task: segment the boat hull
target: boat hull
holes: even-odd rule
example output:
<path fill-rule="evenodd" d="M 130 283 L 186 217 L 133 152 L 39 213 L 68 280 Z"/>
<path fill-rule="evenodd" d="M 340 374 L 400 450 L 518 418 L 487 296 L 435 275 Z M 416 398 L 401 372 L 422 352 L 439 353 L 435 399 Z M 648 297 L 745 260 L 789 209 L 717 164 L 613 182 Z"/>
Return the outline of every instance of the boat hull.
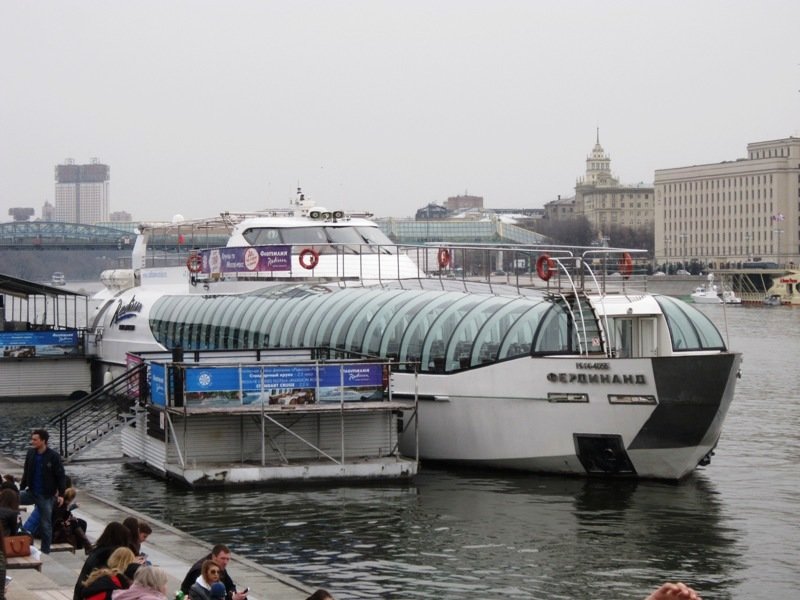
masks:
<path fill-rule="evenodd" d="M 460 374 L 419 376 L 419 433 L 413 420 L 406 420 L 406 430 L 401 437 L 401 450 L 409 453 L 418 434 L 420 459 L 547 473 L 613 475 L 678 480 L 690 473 L 715 447 L 731 400 L 741 357 L 733 352 L 713 355 L 604 360 L 588 364 L 579 357 L 531 358 L 517 359 Z M 599 372 L 579 368 L 585 364 L 595 365 Z M 411 381 L 398 382 L 398 388 L 407 388 Z M 522 369 L 518 361 L 528 361 L 529 365 Z"/>

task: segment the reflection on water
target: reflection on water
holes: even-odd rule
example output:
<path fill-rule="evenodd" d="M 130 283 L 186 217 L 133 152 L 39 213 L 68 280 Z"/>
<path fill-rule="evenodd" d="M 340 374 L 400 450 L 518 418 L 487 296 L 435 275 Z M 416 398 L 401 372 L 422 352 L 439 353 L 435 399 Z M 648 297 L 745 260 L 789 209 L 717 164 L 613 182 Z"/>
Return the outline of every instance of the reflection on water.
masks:
<path fill-rule="evenodd" d="M 212 542 L 226 541 L 237 551 L 313 585 L 331 588 L 338 598 L 641 598 L 660 581 L 682 578 L 701 589 L 704 598 L 789 598 L 800 583 L 796 567 L 800 559 L 795 492 L 800 443 L 797 427 L 800 411 L 795 396 L 796 357 L 800 355 L 800 343 L 795 337 L 800 311 L 749 309 L 727 310 L 713 306 L 701 308 L 724 330 L 727 326 L 732 348 L 745 351 L 743 374 L 713 464 L 679 484 L 533 476 L 524 474 L 448 470 L 425 467 L 411 485 L 309 487 L 272 490 L 190 492 L 121 466 L 71 466 L 69 470 L 81 484 Z M 4 447 L 24 445 L 28 428 L 64 404 L 52 403 L 31 405 L 16 404 L 3 411 L 0 441 Z M 12 430 L 24 432 L 21 440 L 9 441 Z"/>

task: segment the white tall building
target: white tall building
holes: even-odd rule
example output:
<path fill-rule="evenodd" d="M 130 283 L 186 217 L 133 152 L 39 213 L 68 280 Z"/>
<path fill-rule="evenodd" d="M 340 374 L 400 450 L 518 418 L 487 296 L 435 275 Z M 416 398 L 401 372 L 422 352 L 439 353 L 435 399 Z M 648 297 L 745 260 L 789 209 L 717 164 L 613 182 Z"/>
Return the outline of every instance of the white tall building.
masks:
<path fill-rule="evenodd" d="M 93 224 L 109 220 L 109 189 L 110 169 L 108 165 L 101 164 L 94 158 L 90 164 L 76 165 L 72 159 L 67 159 L 64 164 L 55 167 L 55 220 L 65 222 L 85 224 Z"/>
<path fill-rule="evenodd" d="M 747 157 L 719 163 L 655 170 L 655 233 L 656 263 L 685 262 L 693 259 L 718 265 L 756 258 L 781 264 L 797 263 L 800 252 L 798 233 L 800 226 L 800 138 L 791 137 L 783 139 L 752 143 L 747 145 Z"/>

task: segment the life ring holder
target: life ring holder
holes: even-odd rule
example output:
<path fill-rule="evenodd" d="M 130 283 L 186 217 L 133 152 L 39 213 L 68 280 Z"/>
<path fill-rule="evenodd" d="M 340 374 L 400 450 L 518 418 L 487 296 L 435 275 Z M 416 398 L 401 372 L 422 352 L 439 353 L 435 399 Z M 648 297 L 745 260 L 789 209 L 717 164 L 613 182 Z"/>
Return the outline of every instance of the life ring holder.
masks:
<path fill-rule="evenodd" d="M 187 259 L 186 264 L 187 268 L 190 273 L 195 274 L 199 273 L 202 269 L 202 258 L 200 254 L 192 253 Z"/>
<path fill-rule="evenodd" d="M 437 259 L 440 269 L 446 269 L 450 265 L 451 259 L 450 251 L 444 247 L 440 247 L 437 254 Z"/>
<path fill-rule="evenodd" d="M 299 257 L 299 262 L 302 267 L 308 270 L 311 270 L 315 268 L 319 262 L 319 253 L 312 248 L 306 248 L 300 252 Z"/>
<path fill-rule="evenodd" d="M 633 260 L 631 254 L 627 252 L 624 252 L 621 257 L 618 265 L 619 271 L 623 278 L 628 279 L 631 275 L 633 271 Z"/>
<path fill-rule="evenodd" d="M 541 254 L 536 261 L 536 271 L 539 278 L 544 281 L 547 281 L 551 278 L 555 271 L 555 261 L 547 254 Z"/>

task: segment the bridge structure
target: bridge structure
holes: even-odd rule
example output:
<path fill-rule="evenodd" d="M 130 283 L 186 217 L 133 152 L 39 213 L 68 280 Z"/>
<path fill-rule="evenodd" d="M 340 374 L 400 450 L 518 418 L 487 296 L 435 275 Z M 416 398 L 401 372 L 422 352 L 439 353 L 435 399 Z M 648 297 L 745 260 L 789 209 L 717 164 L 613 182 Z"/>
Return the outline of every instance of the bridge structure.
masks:
<path fill-rule="evenodd" d="M 17 221 L 0 224 L 0 249 L 50 249 L 77 250 L 132 249 L 137 234 L 130 226 L 117 228 L 99 225 L 46 221 Z M 376 221 L 387 236 L 399 243 L 422 243 L 432 241 L 532 244 L 543 243 L 545 239 L 543 235 L 498 220 L 462 222 L 452 221 L 419 221 L 408 219 L 380 219 Z M 170 252 L 181 252 L 197 247 L 224 246 L 227 240 L 227 233 L 217 227 L 194 223 L 186 223 L 183 227 L 174 225 L 152 228 L 148 245 L 149 249 Z"/>
<path fill-rule="evenodd" d="M 15 249 L 20 250 L 43 249 L 78 250 L 132 249 L 137 233 L 130 228 L 115 228 L 106 226 L 47 221 L 30 221 L 28 222 L 9 222 L 0 224 L 0 249 Z M 210 242 L 214 245 L 224 245 L 228 235 L 210 235 L 189 225 L 183 233 L 180 229 L 154 233 L 150 238 L 149 247 L 153 249 L 178 252 L 187 250 L 197 246 L 205 246 Z"/>

